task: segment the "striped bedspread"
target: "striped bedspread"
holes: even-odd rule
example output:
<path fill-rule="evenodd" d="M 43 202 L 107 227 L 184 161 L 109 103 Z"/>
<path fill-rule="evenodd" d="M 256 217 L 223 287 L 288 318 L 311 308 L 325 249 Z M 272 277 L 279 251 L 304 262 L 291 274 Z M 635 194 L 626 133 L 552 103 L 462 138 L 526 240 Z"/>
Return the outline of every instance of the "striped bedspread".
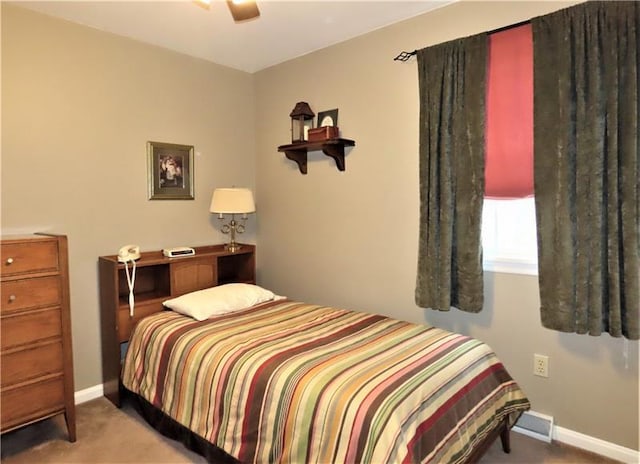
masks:
<path fill-rule="evenodd" d="M 167 310 L 140 321 L 131 338 L 122 373 L 123 384 L 175 420 L 244 463 L 366 463 L 463 462 L 473 448 L 506 416 L 513 423 L 522 411 L 528 409 L 530 403 L 488 346 L 477 340 L 431 327 L 404 322 L 382 316 L 283 300 L 266 303 L 252 308 L 200 322 Z"/>

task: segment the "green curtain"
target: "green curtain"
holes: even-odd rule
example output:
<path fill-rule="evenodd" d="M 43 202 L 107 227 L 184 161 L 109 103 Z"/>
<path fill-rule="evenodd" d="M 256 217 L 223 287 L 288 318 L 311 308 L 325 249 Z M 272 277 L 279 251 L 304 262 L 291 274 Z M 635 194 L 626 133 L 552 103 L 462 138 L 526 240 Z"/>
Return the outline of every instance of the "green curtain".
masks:
<path fill-rule="evenodd" d="M 415 299 L 417 306 L 447 311 L 452 307 L 471 312 L 481 311 L 483 304 L 483 283 L 480 235 L 484 185 L 484 137 L 485 89 L 487 54 L 487 35 L 482 34 L 435 45 L 418 51 L 420 103 L 420 221 L 418 266 Z"/>
<path fill-rule="evenodd" d="M 640 4 L 633 2 L 588 2 L 532 20 L 534 47 L 534 155 L 535 189 L 538 229 L 539 278 L 542 322 L 545 327 L 561 331 L 599 335 L 604 331 L 615 337 L 639 339 L 639 254 L 639 186 L 638 69 Z"/>

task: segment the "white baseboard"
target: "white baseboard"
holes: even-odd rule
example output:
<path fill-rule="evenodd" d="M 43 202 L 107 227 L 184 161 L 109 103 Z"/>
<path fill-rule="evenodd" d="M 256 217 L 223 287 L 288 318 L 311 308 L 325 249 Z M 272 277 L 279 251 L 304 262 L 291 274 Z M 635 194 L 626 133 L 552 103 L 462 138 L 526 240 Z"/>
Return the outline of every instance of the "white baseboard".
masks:
<path fill-rule="evenodd" d="M 555 425 L 553 425 L 553 440 L 603 456 L 629 464 L 635 464 L 640 463 L 640 451 L 635 450 L 618 445 Z M 103 385 L 100 384 L 75 392 L 75 405 L 81 404 L 103 396 Z M 520 433 L 539 439 L 538 437 L 532 434 L 528 434 L 518 427 L 514 427 L 513 431 Z"/>
<path fill-rule="evenodd" d="M 78 405 L 98 398 L 104 395 L 103 384 L 99 384 L 94 386 L 75 392 L 74 396 L 75 404 Z"/>
<path fill-rule="evenodd" d="M 635 464 L 640 463 L 640 451 L 638 451 L 609 442 L 561 427 L 554 426 L 553 439 L 571 446 L 595 453 L 599 455 L 630 464 Z"/>
<path fill-rule="evenodd" d="M 602 456 L 629 464 L 636 464 L 640 463 L 640 451 L 631 449 L 577 432 L 552 424 L 551 438 L 556 441 Z M 539 434 L 530 433 L 528 430 L 515 426 L 511 429 L 514 431 L 542 441 L 548 441 Z M 529 413 L 536 415 L 535 411 Z"/>

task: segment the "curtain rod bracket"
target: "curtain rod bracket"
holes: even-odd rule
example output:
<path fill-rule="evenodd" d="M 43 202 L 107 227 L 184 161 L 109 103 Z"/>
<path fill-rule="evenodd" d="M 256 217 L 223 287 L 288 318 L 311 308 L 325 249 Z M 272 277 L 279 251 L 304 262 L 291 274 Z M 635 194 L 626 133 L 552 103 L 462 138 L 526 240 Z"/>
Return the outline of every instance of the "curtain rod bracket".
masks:
<path fill-rule="evenodd" d="M 409 60 L 411 57 L 416 55 L 417 51 L 418 50 L 413 50 L 415 51 L 409 52 L 403 51 L 394 58 L 394 61 L 401 61 L 405 62 Z"/>

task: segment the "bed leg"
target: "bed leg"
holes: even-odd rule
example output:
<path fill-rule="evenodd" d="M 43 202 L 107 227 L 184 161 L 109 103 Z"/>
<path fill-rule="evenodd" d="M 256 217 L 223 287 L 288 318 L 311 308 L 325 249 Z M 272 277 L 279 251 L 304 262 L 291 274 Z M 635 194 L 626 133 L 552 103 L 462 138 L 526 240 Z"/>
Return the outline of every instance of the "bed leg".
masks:
<path fill-rule="evenodd" d="M 500 433 L 500 436 L 502 448 L 505 453 L 510 453 L 511 449 L 510 444 L 510 430 L 508 426 L 506 421 L 505 421 L 502 427 L 502 429 Z"/>

